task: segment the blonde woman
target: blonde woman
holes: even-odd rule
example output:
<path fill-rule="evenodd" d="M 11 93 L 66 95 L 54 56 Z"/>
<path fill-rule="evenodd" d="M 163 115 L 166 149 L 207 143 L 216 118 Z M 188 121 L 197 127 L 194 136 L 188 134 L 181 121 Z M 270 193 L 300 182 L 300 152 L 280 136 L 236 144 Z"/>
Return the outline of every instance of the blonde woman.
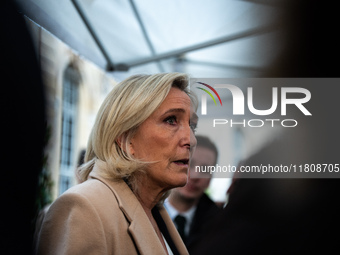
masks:
<path fill-rule="evenodd" d="M 116 86 L 106 98 L 99 111 L 89 140 L 84 163 L 80 168 L 78 173 L 82 182 L 68 190 L 52 204 L 43 222 L 38 241 L 38 254 L 150 254 L 184 254 L 188 253 L 177 231 L 163 206 L 163 202 L 169 190 L 186 184 L 188 172 L 189 160 L 196 143 L 194 132 L 197 121 L 196 109 L 197 103 L 188 90 L 188 76 L 180 73 L 166 73 L 153 75 L 138 75 L 128 78 Z"/>

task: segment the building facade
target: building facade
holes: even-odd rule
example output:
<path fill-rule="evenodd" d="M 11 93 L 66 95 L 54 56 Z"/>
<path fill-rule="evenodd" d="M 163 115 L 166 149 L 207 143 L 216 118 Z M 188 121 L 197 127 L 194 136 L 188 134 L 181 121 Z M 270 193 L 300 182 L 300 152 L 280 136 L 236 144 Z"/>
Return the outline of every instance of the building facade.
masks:
<path fill-rule="evenodd" d="M 109 75 L 109 74 L 81 56 L 67 45 L 45 29 L 31 20 L 26 18 L 36 48 L 37 56 L 40 61 L 45 90 L 47 125 L 50 134 L 44 154 L 48 157 L 46 169 L 50 174 L 53 183 L 52 194 L 53 200 L 77 182 L 74 174 L 77 167 L 78 160 L 81 152 L 86 148 L 88 137 L 95 119 L 96 114 L 104 98 L 117 82 Z"/>

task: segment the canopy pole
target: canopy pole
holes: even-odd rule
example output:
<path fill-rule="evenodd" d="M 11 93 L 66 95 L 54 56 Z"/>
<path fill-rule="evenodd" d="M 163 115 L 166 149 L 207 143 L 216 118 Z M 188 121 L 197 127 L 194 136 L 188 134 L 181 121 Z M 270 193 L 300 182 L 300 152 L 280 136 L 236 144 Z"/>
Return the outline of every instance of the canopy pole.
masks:
<path fill-rule="evenodd" d="M 133 0 L 130 0 L 130 5 L 131 3 L 132 8 L 140 26 L 144 37 L 149 48 L 152 54 L 152 56 L 156 56 L 156 52 L 146 30 L 145 26 L 140 16 L 136 6 Z M 164 72 L 164 68 L 163 67 L 159 61 L 157 61 L 158 68 L 159 68 L 161 72 Z"/>
<path fill-rule="evenodd" d="M 115 66 L 111 60 L 111 59 L 104 46 L 101 42 L 99 38 L 94 29 L 87 18 L 85 13 L 78 1 L 79 0 L 71 0 L 78 12 L 86 26 L 92 36 L 99 48 L 107 62 L 106 70 L 109 71 L 113 71 L 115 70 Z"/>

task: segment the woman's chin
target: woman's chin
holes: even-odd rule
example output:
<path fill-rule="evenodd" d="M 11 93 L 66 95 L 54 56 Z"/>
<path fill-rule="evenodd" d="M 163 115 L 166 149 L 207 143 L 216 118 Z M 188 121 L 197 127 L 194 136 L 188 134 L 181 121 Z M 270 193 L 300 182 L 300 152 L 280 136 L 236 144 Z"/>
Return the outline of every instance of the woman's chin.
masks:
<path fill-rule="evenodd" d="M 180 179 L 179 177 L 176 187 L 183 187 L 187 184 L 188 180 L 188 175 L 186 174 L 184 175 L 183 173 L 183 177 L 182 175 Z"/>

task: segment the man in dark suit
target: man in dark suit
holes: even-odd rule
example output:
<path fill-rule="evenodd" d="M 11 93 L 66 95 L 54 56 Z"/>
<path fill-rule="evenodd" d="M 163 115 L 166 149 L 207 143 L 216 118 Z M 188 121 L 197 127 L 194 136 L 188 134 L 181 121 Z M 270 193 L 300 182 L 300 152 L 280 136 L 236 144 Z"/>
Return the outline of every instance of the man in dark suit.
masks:
<path fill-rule="evenodd" d="M 165 201 L 165 206 L 170 216 L 174 222 L 190 254 L 191 244 L 205 238 L 206 228 L 209 226 L 210 220 L 214 218 L 219 213 L 220 209 L 204 192 L 208 188 L 211 178 L 211 174 L 208 172 L 201 172 L 195 171 L 195 167 L 198 166 L 204 171 L 210 166 L 215 166 L 217 161 L 218 152 L 216 147 L 207 137 L 197 136 L 197 146 L 190 165 L 190 172 L 187 185 L 183 187 L 174 189 L 169 198 Z"/>

